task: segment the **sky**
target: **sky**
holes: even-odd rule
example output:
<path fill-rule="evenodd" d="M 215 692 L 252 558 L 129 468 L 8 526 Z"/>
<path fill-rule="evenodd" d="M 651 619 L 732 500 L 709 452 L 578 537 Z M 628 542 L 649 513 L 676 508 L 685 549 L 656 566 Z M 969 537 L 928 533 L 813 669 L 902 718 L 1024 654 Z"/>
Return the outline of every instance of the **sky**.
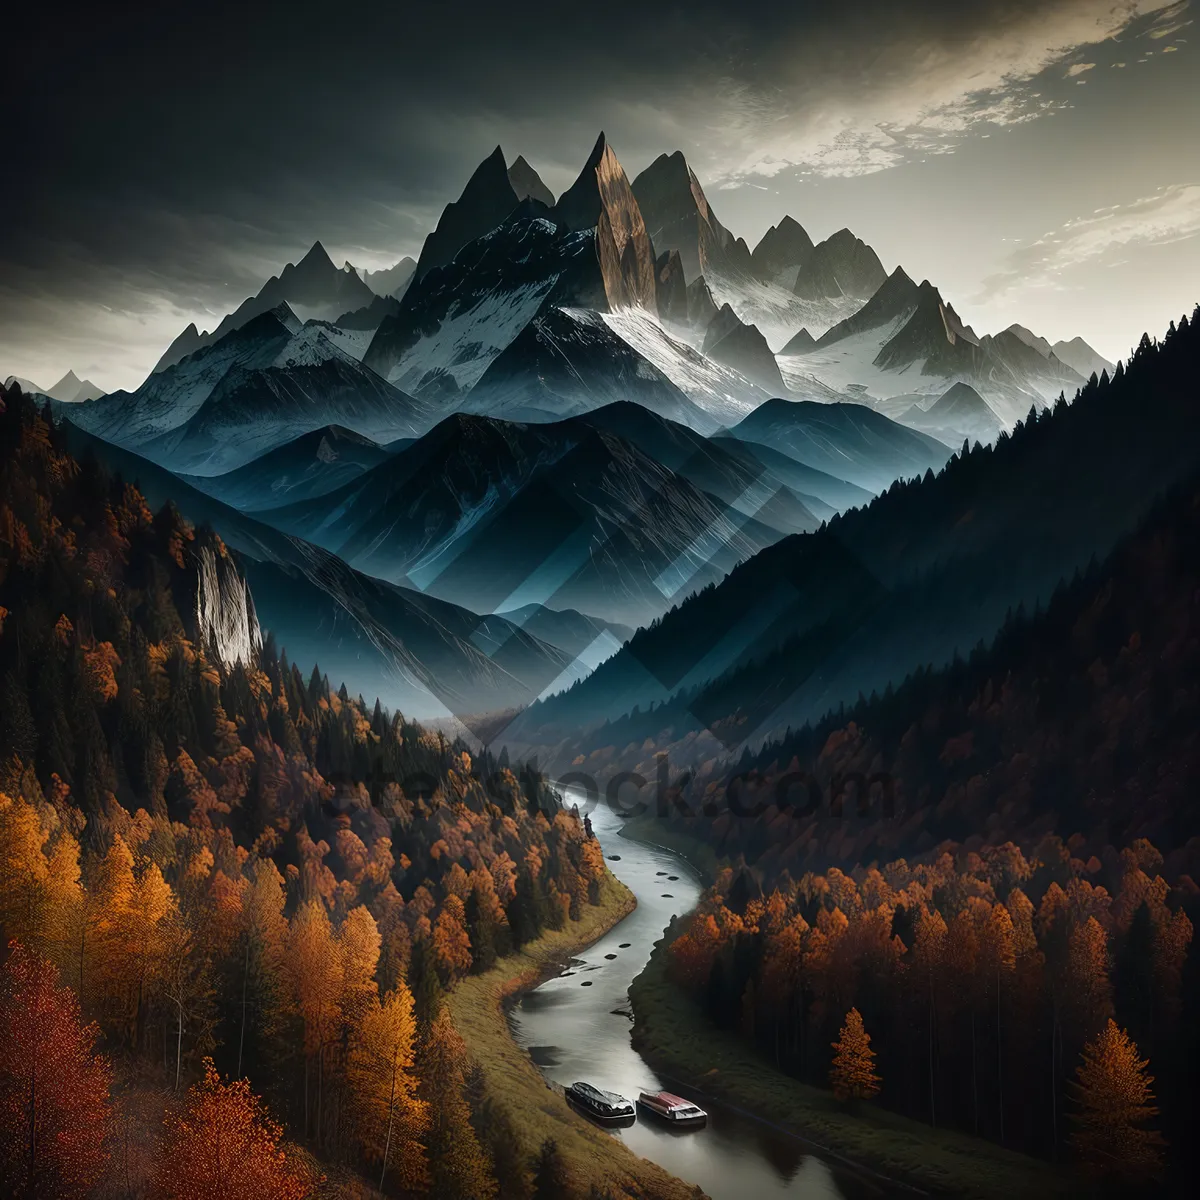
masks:
<path fill-rule="evenodd" d="M 845 225 L 917 279 L 929 278 L 979 334 L 1020 322 L 1053 341 L 1080 335 L 1111 360 L 1200 301 L 1200 85 L 1194 3 L 1135 0 L 738 0 L 559 7 L 551 20 L 510 5 L 321 3 L 184 5 L 136 0 L 123 6 L 26 5 L 8 42 L 3 88 L 5 185 L 0 191 L 0 377 L 14 373 L 47 387 L 70 367 L 106 389 L 136 386 L 188 321 L 207 329 L 319 238 L 335 259 L 374 269 L 413 255 L 477 163 L 500 143 L 510 161 L 523 153 L 556 193 L 570 184 L 602 128 L 631 178 L 661 152 L 683 149 L 722 222 L 752 244 L 786 212 L 819 240 Z"/>

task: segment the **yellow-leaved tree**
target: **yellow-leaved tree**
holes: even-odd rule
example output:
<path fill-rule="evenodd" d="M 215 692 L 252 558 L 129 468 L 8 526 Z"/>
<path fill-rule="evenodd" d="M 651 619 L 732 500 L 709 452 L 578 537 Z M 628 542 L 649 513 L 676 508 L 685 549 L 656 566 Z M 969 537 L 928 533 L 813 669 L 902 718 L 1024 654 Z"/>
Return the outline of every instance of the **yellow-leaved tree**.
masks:
<path fill-rule="evenodd" d="M 360 1016 L 347 1061 L 349 1123 L 354 1140 L 367 1158 L 380 1164 L 380 1191 L 389 1177 L 405 1189 L 419 1189 L 427 1180 L 425 1149 L 420 1140 L 426 1123 L 427 1105 L 416 1097 L 418 1082 L 413 1071 L 416 1028 L 412 994 L 402 980 L 382 1001 L 374 997 Z"/>
<path fill-rule="evenodd" d="M 855 1007 L 848 1012 L 838 1041 L 833 1044 L 835 1052 L 830 1077 L 835 1097 L 840 1101 L 852 1103 L 872 1098 L 880 1091 L 880 1079 L 874 1069 L 875 1052 L 870 1048 L 870 1038 L 865 1029 L 861 1015 Z"/>

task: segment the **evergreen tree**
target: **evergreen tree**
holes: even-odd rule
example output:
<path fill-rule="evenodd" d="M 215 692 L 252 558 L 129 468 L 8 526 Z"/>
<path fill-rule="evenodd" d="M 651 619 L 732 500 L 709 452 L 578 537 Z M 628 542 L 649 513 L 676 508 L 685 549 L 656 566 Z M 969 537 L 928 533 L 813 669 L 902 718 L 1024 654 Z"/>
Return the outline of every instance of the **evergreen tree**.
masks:
<path fill-rule="evenodd" d="M 496 1184 L 471 1122 L 471 1112 L 465 1095 L 466 1047 L 453 1025 L 448 1009 L 443 1006 L 431 1023 L 419 1064 L 420 1096 L 427 1106 L 430 1118 L 425 1140 L 430 1164 L 431 1192 L 442 1200 L 488 1200 L 496 1194 Z"/>
<path fill-rule="evenodd" d="M 571 1188 L 567 1175 L 565 1162 L 555 1140 L 547 1137 L 543 1142 L 534 1162 L 533 1177 L 533 1200 L 560 1200 L 571 1195 Z"/>
<path fill-rule="evenodd" d="M 1084 1048 L 1083 1061 L 1077 1070 L 1078 1081 L 1072 1085 L 1079 1110 L 1074 1119 L 1077 1127 L 1070 1140 L 1085 1173 L 1100 1179 L 1114 1179 L 1133 1184 L 1143 1183 L 1160 1175 L 1165 1141 L 1160 1132 L 1145 1127 L 1158 1113 L 1151 1086 L 1154 1078 L 1147 1073 L 1148 1062 L 1138 1058 L 1137 1047 L 1110 1017 L 1101 1034 Z"/>
<path fill-rule="evenodd" d="M 835 1052 L 830 1077 L 835 1097 L 840 1101 L 854 1103 L 874 1097 L 880 1091 L 880 1079 L 874 1069 L 875 1052 L 870 1048 L 870 1038 L 865 1029 L 862 1018 L 857 1008 L 852 1008 L 848 1013 L 838 1041 L 832 1044 Z"/>

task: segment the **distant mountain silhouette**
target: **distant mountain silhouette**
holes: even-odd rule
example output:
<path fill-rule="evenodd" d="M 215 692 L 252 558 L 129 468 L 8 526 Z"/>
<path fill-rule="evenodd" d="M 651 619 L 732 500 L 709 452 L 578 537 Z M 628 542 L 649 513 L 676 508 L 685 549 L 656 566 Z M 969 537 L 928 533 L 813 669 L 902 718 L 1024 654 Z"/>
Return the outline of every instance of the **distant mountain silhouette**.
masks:
<path fill-rule="evenodd" d="M 816 245 L 798 273 L 793 289 L 796 295 L 809 300 L 843 296 L 867 301 L 884 282 L 886 274 L 875 251 L 847 229 L 842 229 Z"/>
<path fill-rule="evenodd" d="M 243 512 L 275 508 L 328 493 L 388 459 L 393 451 L 347 428 L 330 425 L 310 431 L 232 471 L 217 476 L 179 476 L 197 489 Z"/>
<path fill-rule="evenodd" d="M 895 479 L 919 476 L 929 469 L 939 470 L 950 456 L 950 449 L 932 438 L 908 428 L 862 405 L 774 399 L 760 406 L 729 432 L 743 441 L 754 441 L 788 454 L 798 461 L 877 493 L 889 486 Z"/>
<path fill-rule="evenodd" d="M 755 270 L 759 277 L 793 290 L 800 274 L 809 265 L 816 247 L 805 229 L 790 216 L 785 216 L 778 224 L 770 227 L 752 250 L 752 260 Z"/>
<path fill-rule="evenodd" d="M 297 264 L 288 263 L 278 276 L 272 276 L 256 295 L 243 301 L 234 312 L 224 317 L 211 333 L 200 333 L 192 323 L 170 345 L 153 369 L 158 373 L 201 348 L 212 344 L 257 317 L 285 303 L 302 321 L 313 318 L 332 322 L 344 313 L 370 305 L 376 295 L 351 266 L 341 269 L 334 266 L 321 242 L 317 241 Z"/>

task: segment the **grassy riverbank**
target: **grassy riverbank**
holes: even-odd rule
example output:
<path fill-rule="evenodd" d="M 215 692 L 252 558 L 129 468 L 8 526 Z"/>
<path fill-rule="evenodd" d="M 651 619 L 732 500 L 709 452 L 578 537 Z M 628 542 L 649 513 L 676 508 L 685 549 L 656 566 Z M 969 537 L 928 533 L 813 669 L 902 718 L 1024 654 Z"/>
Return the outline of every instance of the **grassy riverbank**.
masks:
<path fill-rule="evenodd" d="M 546 1138 L 555 1138 L 581 1195 L 586 1195 L 590 1185 L 639 1200 L 691 1200 L 696 1191 L 652 1162 L 636 1157 L 621 1142 L 572 1111 L 559 1091 L 551 1088 L 526 1053 L 512 1039 L 504 1009 L 507 1000 L 541 981 L 579 950 L 591 944 L 632 911 L 636 903 L 632 893 L 610 874 L 604 881 L 600 905 L 588 908 L 580 920 L 557 932 L 549 932 L 498 963 L 491 971 L 462 980 L 447 998 L 455 1024 L 485 1074 L 491 1095 L 508 1111 L 524 1154 L 531 1159 Z"/>
<path fill-rule="evenodd" d="M 667 941 L 659 941 L 647 966 L 629 989 L 634 1017 L 633 1044 L 660 1076 L 732 1105 L 806 1139 L 821 1155 L 933 1194 L 987 1200 L 1016 1197 L 1055 1198 L 1078 1194 L 1064 1174 L 1037 1160 L 953 1131 L 942 1131 L 869 1105 L 854 1117 L 842 1109 L 828 1091 L 803 1084 L 770 1066 L 743 1038 L 715 1029 L 689 997 L 666 978 Z"/>

